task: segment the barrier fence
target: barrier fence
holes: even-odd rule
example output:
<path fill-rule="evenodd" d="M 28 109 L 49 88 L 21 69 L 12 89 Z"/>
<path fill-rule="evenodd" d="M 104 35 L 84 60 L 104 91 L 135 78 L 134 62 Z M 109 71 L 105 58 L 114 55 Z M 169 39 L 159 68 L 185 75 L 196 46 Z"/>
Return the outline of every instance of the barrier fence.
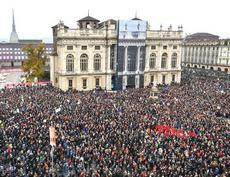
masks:
<path fill-rule="evenodd" d="M 51 83 L 47 81 L 45 82 L 37 82 L 23 83 L 11 84 L 7 84 L 5 85 L 5 89 L 10 89 L 18 87 L 23 87 L 38 86 L 44 86 L 49 84 Z"/>

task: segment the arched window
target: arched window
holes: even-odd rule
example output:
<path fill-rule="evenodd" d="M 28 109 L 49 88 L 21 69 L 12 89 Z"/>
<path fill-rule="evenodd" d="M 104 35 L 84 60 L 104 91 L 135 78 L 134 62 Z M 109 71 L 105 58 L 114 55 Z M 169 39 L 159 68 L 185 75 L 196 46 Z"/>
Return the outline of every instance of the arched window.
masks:
<path fill-rule="evenodd" d="M 168 57 L 167 53 L 163 53 L 162 55 L 161 64 L 161 68 L 166 68 L 167 64 L 167 57 Z"/>
<path fill-rule="evenodd" d="M 73 72 L 74 70 L 74 56 L 72 54 L 68 54 L 66 58 L 66 71 L 69 72 Z"/>
<path fill-rule="evenodd" d="M 88 71 L 88 58 L 87 54 L 82 54 L 80 57 L 80 70 L 83 71 Z"/>
<path fill-rule="evenodd" d="M 171 62 L 171 66 L 172 68 L 176 68 L 177 66 L 177 54 L 175 53 L 172 54 Z"/>
<path fill-rule="evenodd" d="M 150 55 L 150 59 L 149 64 L 150 69 L 152 69 L 156 67 L 156 55 L 157 54 L 153 53 Z"/>
<path fill-rule="evenodd" d="M 101 68 L 101 58 L 100 54 L 95 54 L 94 57 L 94 69 L 95 71 L 99 71 Z"/>

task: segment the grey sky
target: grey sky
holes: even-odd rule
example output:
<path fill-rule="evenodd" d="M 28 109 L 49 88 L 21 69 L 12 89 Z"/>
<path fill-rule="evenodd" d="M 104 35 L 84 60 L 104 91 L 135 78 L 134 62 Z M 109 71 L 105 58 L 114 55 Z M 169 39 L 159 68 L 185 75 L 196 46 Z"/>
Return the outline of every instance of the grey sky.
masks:
<path fill-rule="evenodd" d="M 90 12 L 90 15 L 102 21 L 109 19 L 130 19 L 134 17 L 137 10 L 137 17 L 149 22 L 152 29 L 159 29 L 161 23 L 166 30 L 171 23 L 174 29 L 176 29 L 178 25 L 182 24 L 184 28 L 184 34 L 199 32 L 207 32 L 218 35 L 223 38 L 227 38 L 230 37 L 229 9 L 230 5 L 230 0 L 151 0 L 83 0 L 7 0 L 1 1 L 0 12 L 0 40 L 9 40 L 9 38 L 12 26 L 12 8 L 14 8 L 15 13 L 16 29 L 20 39 L 43 39 L 51 42 L 52 36 L 51 26 L 56 25 L 62 19 L 66 25 L 75 29 L 77 20 L 86 16 L 89 8 Z"/>

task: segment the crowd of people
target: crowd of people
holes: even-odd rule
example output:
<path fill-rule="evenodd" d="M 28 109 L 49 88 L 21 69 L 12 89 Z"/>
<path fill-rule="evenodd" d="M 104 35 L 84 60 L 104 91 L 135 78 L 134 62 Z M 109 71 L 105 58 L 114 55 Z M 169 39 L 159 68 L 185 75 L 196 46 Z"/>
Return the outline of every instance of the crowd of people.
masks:
<path fill-rule="evenodd" d="M 225 77 L 200 71 L 189 70 L 182 73 L 182 83 L 168 86 L 159 86 L 158 100 L 150 97 L 151 87 L 139 89 L 131 89 L 114 93 L 99 91 L 80 92 L 72 91 L 64 92 L 51 86 L 22 87 L 0 91 L 0 176 L 19 176 L 26 177 L 63 176 L 98 177 L 122 176 L 126 177 L 185 176 L 193 177 L 228 176 L 230 153 L 229 143 L 230 135 L 229 123 L 230 111 L 230 95 L 229 84 Z M 56 144 L 52 154 L 49 136 L 49 126 L 54 126 L 57 134 Z M 166 127 L 175 132 L 182 132 L 183 136 L 177 133 L 166 133 L 158 130 L 162 127 Z M 185 136 L 187 132 L 193 132 L 193 136 Z M 51 157 L 53 153 L 53 164 Z"/>

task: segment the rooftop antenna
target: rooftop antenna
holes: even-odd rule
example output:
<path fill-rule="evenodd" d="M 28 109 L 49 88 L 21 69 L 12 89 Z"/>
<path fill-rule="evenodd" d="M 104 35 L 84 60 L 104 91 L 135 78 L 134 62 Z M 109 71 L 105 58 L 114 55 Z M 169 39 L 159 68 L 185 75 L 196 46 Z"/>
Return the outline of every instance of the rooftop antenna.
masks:
<path fill-rule="evenodd" d="M 89 8 L 88 10 L 88 17 L 89 15 Z"/>
<path fill-rule="evenodd" d="M 137 11 L 135 11 L 135 18 L 137 18 Z"/>

